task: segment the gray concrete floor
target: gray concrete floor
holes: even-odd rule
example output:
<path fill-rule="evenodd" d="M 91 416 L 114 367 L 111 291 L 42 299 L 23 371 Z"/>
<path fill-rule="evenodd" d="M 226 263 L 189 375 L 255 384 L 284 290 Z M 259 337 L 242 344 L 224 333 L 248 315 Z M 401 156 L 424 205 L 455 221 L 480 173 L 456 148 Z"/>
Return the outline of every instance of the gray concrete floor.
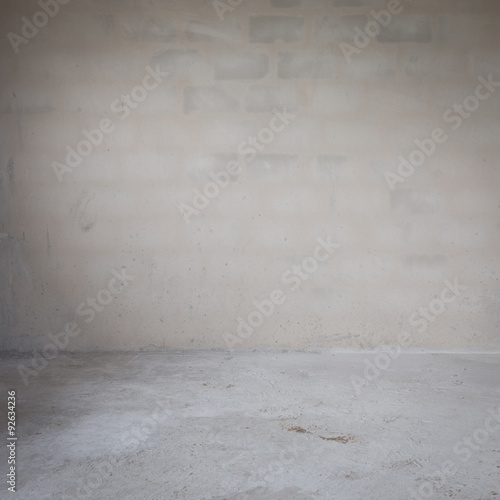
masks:
<path fill-rule="evenodd" d="M 475 500 L 500 498 L 500 355 L 406 353 L 387 363 L 388 357 L 359 353 L 260 351 L 171 351 L 166 353 L 114 354 L 84 354 L 56 357 L 24 384 L 18 373 L 18 365 L 31 366 L 29 358 L 1 356 L 0 377 L 5 409 L 1 411 L 1 429 L 6 429 L 7 388 L 17 390 L 17 496 L 10 495 L 3 480 L 0 498 L 35 499 L 184 499 L 237 500 L 378 499 L 445 498 Z M 367 369 L 370 380 L 356 392 L 351 377 L 358 385 L 370 360 L 385 370 Z M 2 477 L 7 471 L 6 445 L 1 446 Z"/>

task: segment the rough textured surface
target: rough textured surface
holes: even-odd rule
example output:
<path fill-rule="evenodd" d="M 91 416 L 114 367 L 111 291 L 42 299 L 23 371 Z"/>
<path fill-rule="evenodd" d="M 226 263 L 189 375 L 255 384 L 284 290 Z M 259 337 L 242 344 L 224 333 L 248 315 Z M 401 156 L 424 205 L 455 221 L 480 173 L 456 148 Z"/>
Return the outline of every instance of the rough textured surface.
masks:
<path fill-rule="evenodd" d="M 500 355 L 403 353 L 391 366 L 358 392 L 354 390 L 350 377 L 361 377 L 368 364 L 380 364 L 381 353 L 288 352 L 278 351 L 190 351 L 159 353 L 119 354 L 82 354 L 56 358 L 25 386 L 17 372 L 18 364 L 29 364 L 27 358 L 3 358 L 0 364 L 0 390 L 17 389 L 19 470 L 17 499 L 36 500 L 103 498 L 214 500 L 348 500 L 369 498 L 375 500 L 405 500 L 416 498 L 467 500 L 493 500 L 500 495 Z M 6 416 L 2 410 L 0 424 L 4 428 Z M 5 449 L 3 445 L 0 458 L 4 464 Z"/>
<path fill-rule="evenodd" d="M 498 194 L 500 189 L 500 2 L 496 0 L 309 0 L 0 0 L 0 349 L 28 352 L 54 349 L 50 333 L 58 335 L 69 321 L 76 321 L 81 332 L 62 344 L 67 351 L 157 350 L 167 348 L 370 348 L 398 344 L 401 330 L 411 331 L 413 347 L 500 349 L 500 223 Z M 456 279 L 467 288 L 423 329 L 416 314 L 440 294 L 444 281 Z M 249 335 L 238 332 L 239 318 L 259 320 L 254 308 L 279 288 L 287 299 Z M 324 263 L 311 261 L 318 237 L 329 237 L 340 245 Z M 304 264 L 311 270 L 294 290 L 281 276 Z M 113 271 L 134 276 L 119 293 L 112 292 Z M 429 140 L 436 129 L 439 142 Z"/>

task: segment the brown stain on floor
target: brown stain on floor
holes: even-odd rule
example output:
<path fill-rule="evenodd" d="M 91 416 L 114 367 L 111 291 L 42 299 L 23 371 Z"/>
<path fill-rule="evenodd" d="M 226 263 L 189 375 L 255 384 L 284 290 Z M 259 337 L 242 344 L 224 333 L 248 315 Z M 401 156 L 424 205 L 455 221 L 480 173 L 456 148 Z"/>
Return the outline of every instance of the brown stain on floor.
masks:
<path fill-rule="evenodd" d="M 308 433 L 310 432 L 306 430 L 301 427 L 297 426 L 295 427 L 289 428 L 288 431 L 293 431 L 299 433 Z"/>
<path fill-rule="evenodd" d="M 339 442 L 343 444 L 347 444 L 349 441 L 353 441 L 354 440 L 354 436 L 350 435 L 348 435 L 346 436 L 327 437 L 319 436 L 319 437 L 324 440 L 331 441 L 335 441 Z"/>
<path fill-rule="evenodd" d="M 353 436 L 349 434 L 347 435 L 337 436 L 331 437 L 317 436 L 319 437 L 323 440 L 330 441 L 335 441 L 344 444 L 346 444 L 351 441 L 354 441 L 354 436 Z M 304 433 L 311 434 L 311 432 L 299 426 L 295 426 L 295 427 L 288 428 L 288 431 L 293 431 L 299 433 Z"/>

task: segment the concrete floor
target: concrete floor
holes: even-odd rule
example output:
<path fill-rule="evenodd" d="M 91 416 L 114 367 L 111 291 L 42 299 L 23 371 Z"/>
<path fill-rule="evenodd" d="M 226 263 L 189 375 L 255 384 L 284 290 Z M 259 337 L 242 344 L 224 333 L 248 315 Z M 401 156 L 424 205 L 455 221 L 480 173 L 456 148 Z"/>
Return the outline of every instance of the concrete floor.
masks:
<path fill-rule="evenodd" d="M 114 354 L 85 354 L 56 357 L 25 385 L 18 375 L 18 364 L 29 366 L 29 359 L 3 356 L 0 366 L 2 392 L 17 389 L 17 412 L 18 496 L 10 497 L 3 484 L 0 498 L 35 499 L 182 499 L 239 500 L 378 499 L 445 498 L 475 500 L 500 498 L 500 355 L 404 353 L 395 360 L 370 354 L 356 353 L 261 351 L 171 351 L 167 353 Z M 359 386 L 366 368 L 370 380 L 356 392 L 352 382 Z M 2 476 L 7 468 L 6 446 L 2 447 Z M 6 429 L 6 411 L 1 411 L 1 426 Z M 369 361 L 387 369 L 372 369 L 368 369 Z"/>

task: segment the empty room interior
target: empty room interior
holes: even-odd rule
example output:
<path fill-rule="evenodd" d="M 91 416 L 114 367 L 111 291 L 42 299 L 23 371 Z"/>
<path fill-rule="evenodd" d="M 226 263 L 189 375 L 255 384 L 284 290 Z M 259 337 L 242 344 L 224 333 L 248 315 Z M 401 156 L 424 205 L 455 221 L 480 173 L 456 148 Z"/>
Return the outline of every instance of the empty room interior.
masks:
<path fill-rule="evenodd" d="M 496 500 L 500 493 L 500 0 L 0 0 L 0 447 L 1 499 L 44 500 L 442 500 Z"/>

